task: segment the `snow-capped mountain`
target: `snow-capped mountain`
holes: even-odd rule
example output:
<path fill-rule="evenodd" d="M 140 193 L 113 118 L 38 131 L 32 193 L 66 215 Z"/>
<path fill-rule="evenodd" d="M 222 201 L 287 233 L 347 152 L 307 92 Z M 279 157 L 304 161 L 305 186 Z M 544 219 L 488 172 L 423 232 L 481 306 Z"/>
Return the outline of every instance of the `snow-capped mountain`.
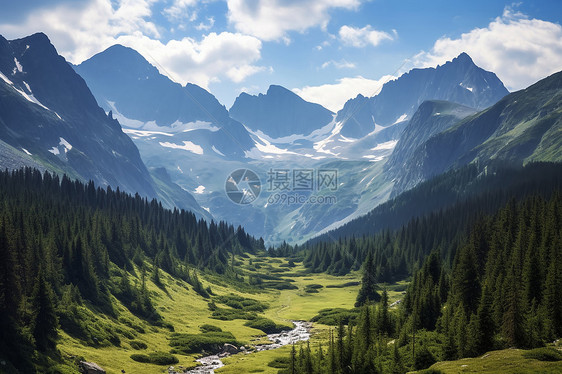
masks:
<path fill-rule="evenodd" d="M 307 102 L 282 86 L 270 86 L 267 93 L 254 96 L 242 93 L 228 112 L 210 92 L 191 84 L 181 86 L 163 75 L 136 51 L 120 46 L 114 46 L 75 67 L 88 83 L 101 106 L 117 118 L 138 147 L 145 162 L 157 180 L 169 180 L 192 194 L 200 205 L 216 218 L 244 226 L 251 234 L 263 236 L 270 244 L 282 241 L 302 241 L 320 232 L 324 232 L 363 214 L 390 197 L 395 181 L 387 176 L 385 164 L 418 106 L 426 99 L 443 98 L 464 101 L 476 106 L 482 106 L 507 92 L 496 76 L 478 68 L 464 55 L 436 69 L 418 69 L 386 84 L 379 95 L 373 98 L 359 97 L 349 101 L 341 111 L 335 114 L 319 105 Z M 294 202 L 278 203 L 274 198 L 280 194 L 273 188 L 272 176 L 284 170 L 288 185 L 293 184 L 294 173 L 300 170 L 312 171 L 317 177 L 320 170 L 336 170 L 338 178 L 334 190 L 282 191 L 284 196 L 300 196 L 305 198 Z M 240 205 L 231 201 L 225 192 L 225 183 L 231 172 L 238 169 L 251 169 L 261 179 L 262 193 L 252 204 Z M 320 196 L 334 200 L 329 204 L 310 204 L 307 198 Z M 433 130 L 418 128 L 410 133 L 429 134 L 443 123 L 438 121 Z M 483 87 L 485 79 L 492 89 Z M 412 126 L 422 126 L 418 120 Z"/>
<path fill-rule="evenodd" d="M 272 137 L 277 138 L 295 135 L 308 135 L 332 122 L 333 116 L 332 112 L 318 104 L 307 102 L 291 91 L 279 85 L 271 85 L 266 94 L 252 95 L 241 93 L 236 99 L 229 111 L 231 117 L 237 120 L 253 131 L 260 131 Z"/>
<path fill-rule="evenodd" d="M 95 181 L 99 186 L 111 186 L 152 198 L 156 196 L 150 176 L 140 157 L 139 152 L 129 137 L 123 133 L 118 122 L 100 108 L 84 81 L 56 51 L 46 35 L 40 33 L 21 39 L 9 41 L 0 36 L 0 124 L 0 138 L 3 144 L 2 168 L 10 168 L 28 165 L 50 170 L 63 171 L 76 178 Z"/>
<path fill-rule="evenodd" d="M 386 127 L 401 123 L 410 119 L 421 103 L 427 100 L 445 100 L 477 109 L 483 109 L 489 107 L 509 93 L 495 74 L 479 68 L 466 53 L 462 53 L 453 60 L 435 68 L 414 69 L 391 81 L 384 84 L 379 94 L 371 98 L 365 98 L 362 94 L 347 102 L 342 110 L 338 112 L 337 121 L 346 123 L 341 130 L 342 135 L 355 138 L 362 137 L 375 130 L 377 125 Z"/>

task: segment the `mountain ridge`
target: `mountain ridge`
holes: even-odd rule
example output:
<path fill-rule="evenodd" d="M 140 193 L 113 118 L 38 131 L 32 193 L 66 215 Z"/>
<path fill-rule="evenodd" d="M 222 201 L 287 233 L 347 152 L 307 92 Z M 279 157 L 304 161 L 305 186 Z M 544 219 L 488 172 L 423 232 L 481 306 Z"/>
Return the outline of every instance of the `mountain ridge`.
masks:
<path fill-rule="evenodd" d="M 39 33 L 25 38 L 8 41 L 0 36 L 0 71 L 2 75 L 0 82 L 3 99 L 1 103 L 0 120 L 3 124 L 2 139 L 31 156 L 35 156 L 45 167 L 63 171 L 86 180 L 92 179 L 100 186 L 120 187 L 130 192 L 152 197 L 156 196 L 151 179 L 137 149 L 128 136 L 123 133 L 119 123 L 100 108 L 85 82 L 58 53 L 45 34 Z"/>
<path fill-rule="evenodd" d="M 361 95 L 348 101 L 337 114 L 336 120 L 349 122 L 342 130 L 342 135 L 356 137 L 364 136 L 375 129 L 375 124 L 385 127 L 410 118 L 422 102 L 428 100 L 446 100 L 478 109 L 483 109 L 495 103 L 509 93 L 497 76 L 476 66 L 468 54 L 463 52 L 454 59 L 434 68 L 415 68 L 384 84 L 378 94 L 370 98 L 366 98 Z"/>
<path fill-rule="evenodd" d="M 270 136 L 276 138 L 298 134 L 303 135 L 308 135 L 330 123 L 333 118 L 333 113 L 319 104 L 308 102 L 293 92 L 279 85 L 270 85 L 266 94 L 251 95 L 246 93 L 241 93 L 236 99 L 229 111 L 230 116 L 253 130 L 259 130 Z"/>

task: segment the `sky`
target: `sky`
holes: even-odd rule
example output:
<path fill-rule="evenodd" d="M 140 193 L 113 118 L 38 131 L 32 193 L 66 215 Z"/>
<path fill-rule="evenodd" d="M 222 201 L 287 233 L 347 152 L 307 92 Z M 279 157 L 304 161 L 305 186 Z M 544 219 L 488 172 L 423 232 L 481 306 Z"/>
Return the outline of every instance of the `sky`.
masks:
<path fill-rule="evenodd" d="M 195 83 L 207 89 L 229 108 L 240 93 L 265 93 L 270 84 L 282 85 L 309 101 L 319 103 L 335 112 L 342 108 L 345 101 L 358 95 L 371 96 L 376 94 L 384 83 L 415 67 L 432 67 L 445 63 L 464 51 L 470 55 L 478 66 L 496 73 L 510 91 L 525 88 L 536 81 L 562 69 L 562 0 L 528 0 L 520 2 L 489 0 L 454 1 L 449 0 L 111 0 L 0 0 L 0 34 L 9 40 L 43 31 L 67 61 L 77 64 L 115 44 L 122 44 L 136 49 L 163 74 L 182 84 Z"/>

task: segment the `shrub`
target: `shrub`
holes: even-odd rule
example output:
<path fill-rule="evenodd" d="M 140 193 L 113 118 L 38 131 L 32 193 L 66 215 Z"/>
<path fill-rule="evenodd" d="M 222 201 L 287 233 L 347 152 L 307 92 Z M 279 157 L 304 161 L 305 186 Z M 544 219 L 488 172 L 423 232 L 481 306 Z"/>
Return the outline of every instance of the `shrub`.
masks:
<path fill-rule="evenodd" d="M 246 312 L 242 310 L 231 309 L 221 308 L 217 308 L 212 312 L 211 318 L 220 320 L 227 321 L 238 319 L 242 319 L 251 320 L 256 318 L 258 316 L 253 312 Z"/>
<path fill-rule="evenodd" d="M 157 352 L 149 354 L 150 362 L 157 365 L 168 365 L 175 364 L 179 362 L 177 358 L 173 355 L 169 353 L 161 352 Z"/>
<path fill-rule="evenodd" d="M 149 363 L 150 361 L 150 359 L 148 355 L 144 354 L 133 354 L 129 357 L 133 360 L 137 362 L 145 363 Z"/>
<path fill-rule="evenodd" d="M 424 346 L 422 346 L 420 350 L 416 353 L 414 366 L 416 370 L 420 370 L 428 368 L 436 362 L 436 360 L 432 353 Z"/>
<path fill-rule="evenodd" d="M 186 355 L 194 353 L 200 353 L 204 351 L 212 353 L 219 353 L 225 343 L 236 345 L 241 345 L 230 332 L 205 332 L 207 333 L 195 334 L 173 334 L 170 341 L 170 344 L 173 348 L 172 352 Z"/>
<path fill-rule="evenodd" d="M 359 313 L 358 309 L 353 309 L 333 308 L 329 308 L 320 310 L 318 315 L 314 316 L 311 320 L 312 322 L 316 322 L 321 324 L 334 326 L 338 325 L 341 320 L 343 324 L 348 325 L 355 321 Z"/>
<path fill-rule="evenodd" d="M 551 348 L 544 347 L 540 348 L 533 349 L 523 353 L 523 357 L 530 359 L 535 359 L 541 361 L 562 361 L 562 353 L 555 349 Z"/>
<path fill-rule="evenodd" d="M 290 364 L 290 357 L 278 357 L 268 363 L 268 366 L 271 367 L 281 369 L 285 369 L 289 368 Z"/>
<path fill-rule="evenodd" d="M 271 334 L 278 333 L 282 331 L 290 330 L 291 328 L 283 325 L 277 324 L 273 321 L 269 319 L 260 317 L 249 321 L 245 323 L 245 327 L 246 326 L 260 330 L 267 334 Z"/>
<path fill-rule="evenodd" d="M 262 312 L 268 308 L 268 305 L 257 300 L 243 297 L 231 294 L 232 295 L 217 296 L 214 300 L 219 303 L 224 304 L 232 308 L 247 311 Z"/>
<path fill-rule="evenodd" d="M 131 340 L 129 343 L 132 348 L 138 350 L 143 350 L 147 348 L 147 347 L 146 343 L 136 340 Z"/>
<path fill-rule="evenodd" d="M 319 284 L 310 284 L 305 286 L 304 291 L 307 293 L 316 293 L 320 292 L 318 290 L 322 288 L 323 288 L 323 286 Z"/>
<path fill-rule="evenodd" d="M 130 356 L 133 360 L 138 362 L 145 363 L 149 363 L 159 365 L 170 365 L 175 364 L 179 362 L 177 358 L 173 355 L 169 353 L 163 352 L 154 352 L 147 355 L 145 354 L 134 354 Z"/>
<path fill-rule="evenodd" d="M 199 327 L 202 333 L 211 332 L 222 332 L 222 330 L 220 327 L 209 324 L 205 324 Z"/>
<path fill-rule="evenodd" d="M 263 287 L 276 289 L 279 290 L 285 290 L 298 289 L 298 287 L 286 281 L 277 282 L 273 281 L 269 281 L 271 282 L 265 282 L 263 283 Z"/>
<path fill-rule="evenodd" d="M 354 286 L 360 285 L 360 282 L 356 281 L 351 281 L 353 282 L 347 282 L 343 284 L 335 285 L 329 285 L 325 287 L 327 288 L 342 288 Z"/>

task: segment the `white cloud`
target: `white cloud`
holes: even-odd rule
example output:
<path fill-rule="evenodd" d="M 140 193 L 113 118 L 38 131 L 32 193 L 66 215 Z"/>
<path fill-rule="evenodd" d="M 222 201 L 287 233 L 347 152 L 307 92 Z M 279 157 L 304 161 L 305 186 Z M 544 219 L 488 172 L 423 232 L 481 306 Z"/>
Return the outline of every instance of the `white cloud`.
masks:
<path fill-rule="evenodd" d="M 229 10 L 228 15 L 229 22 L 240 32 L 255 36 L 265 41 L 280 40 L 288 42 L 287 32 L 292 31 L 302 32 L 313 27 L 326 27 L 330 18 L 329 11 L 336 8 L 355 9 L 360 5 L 361 0 L 303 0 L 297 1 L 275 0 L 227 0 Z"/>
<path fill-rule="evenodd" d="M 362 28 L 357 28 L 345 25 L 340 28 L 339 33 L 340 40 L 346 45 L 360 48 L 369 45 L 376 46 L 385 40 L 393 40 L 397 34 L 394 29 L 393 31 L 394 36 L 386 32 L 373 29 L 370 25 L 368 25 Z"/>
<path fill-rule="evenodd" d="M 338 83 L 332 84 L 326 84 L 318 86 L 306 86 L 302 88 L 296 88 L 291 90 L 307 101 L 318 103 L 332 111 L 336 112 L 343 108 L 346 101 L 360 94 L 367 97 L 372 97 L 379 93 L 383 84 L 395 78 L 394 76 L 387 75 L 377 80 L 368 79 L 360 76 L 349 78 L 338 79 Z"/>
<path fill-rule="evenodd" d="M 334 61 L 336 60 L 331 60 L 323 63 L 321 66 L 322 69 L 329 68 L 327 67 L 333 66 L 338 69 L 343 69 L 348 68 L 348 69 L 357 67 L 354 63 L 346 61 L 347 60 Z"/>
<path fill-rule="evenodd" d="M 180 40 L 172 40 L 165 44 L 159 41 L 146 37 L 128 36 L 118 37 L 117 42 L 131 47 L 137 50 L 146 57 L 151 63 L 165 67 L 161 72 L 182 83 L 191 82 L 207 88 L 211 82 L 219 80 L 225 77 L 236 83 L 241 83 L 246 77 L 266 69 L 252 64 L 261 58 L 261 41 L 251 36 L 225 32 L 218 34 L 213 32 L 205 36 L 200 42 L 190 38 L 184 38 Z"/>
<path fill-rule="evenodd" d="M 191 23 L 197 19 L 197 14 L 196 10 L 189 9 L 197 5 L 197 0 L 174 0 L 171 6 L 164 9 L 163 14 L 167 17 L 170 22 L 176 22 L 184 20 L 189 20 Z"/>
<path fill-rule="evenodd" d="M 523 88 L 550 74 L 562 70 L 562 27 L 558 24 L 536 19 L 531 19 L 519 12 L 514 12 L 512 8 L 507 7 L 501 17 L 497 17 L 486 28 L 477 28 L 455 39 L 447 37 L 439 38 L 429 52 L 423 52 L 416 56 L 416 66 L 436 66 L 454 58 L 463 51 L 469 54 L 477 65 L 496 74 L 511 91 Z"/>
<path fill-rule="evenodd" d="M 199 25 L 195 26 L 196 29 L 201 31 L 201 30 L 205 31 L 209 30 L 214 26 L 215 22 L 215 21 L 214 17 L 207 17 L 207 23 L 205 23 L 201 22 Z"/>
<path fill-rule="evenodd" d="M 114 44 L 122 44 L 136 49 L 153 64 L 157 65 L 163 74 L 169 73 L 170 77 L 184 84 L 189 81 L 207 88 L 210 82 L 223 79 L 227 79 L 239 83 L 248 76 L 265 69 L 254 64 L 261 58 L 262 41 L 252 36 L 226 32 L 209 34 L 198 40 L 186 37 L 180 40 L 171 40 L 164 43 L 159 40 L 161 35 L 156 25 L 148 20 L 152 16 L 151 7 L 156 0 L 120 0 L 118 4 L 112 6 L 112 0 L 91 0 L 85 4 L 80 5 L 65 3 L 47 10 L 42 9 L 31 12 L 23 22 L 16 24 L 8 24 L 0 25 L 5 37 L 18 38 L 40 31 L 46 33 L 61 55 L 73 63 L 79 63 Z M 188 6 L 192 1 L 183 0 L 173 3 Z"/>

